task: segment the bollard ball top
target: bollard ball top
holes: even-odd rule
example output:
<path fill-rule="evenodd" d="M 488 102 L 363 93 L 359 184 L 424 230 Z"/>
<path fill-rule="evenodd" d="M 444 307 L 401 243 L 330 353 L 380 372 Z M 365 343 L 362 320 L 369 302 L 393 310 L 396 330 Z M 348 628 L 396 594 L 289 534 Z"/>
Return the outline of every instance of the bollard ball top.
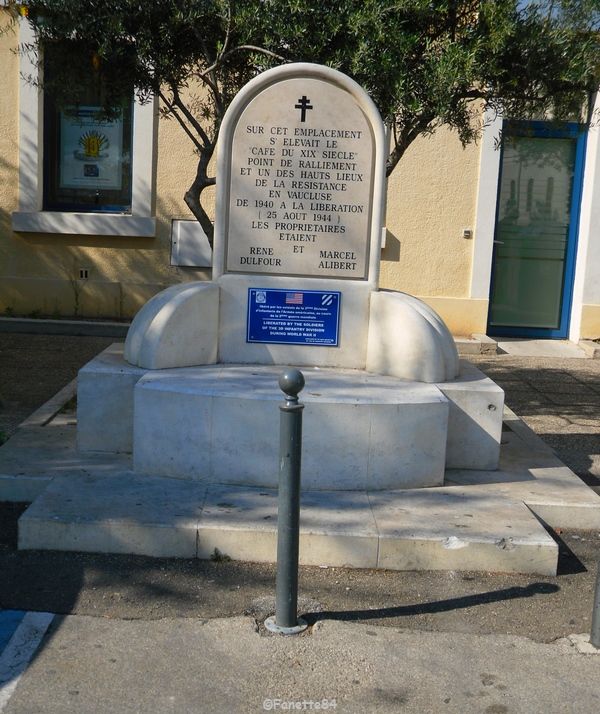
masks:
<path fill-rule="evenodd" d="M 288 368 L 279 376 L 279 388 L 286 394 L 295 398 L 305 385 L 305 380 L 301 371 L 295 368 Z"/>

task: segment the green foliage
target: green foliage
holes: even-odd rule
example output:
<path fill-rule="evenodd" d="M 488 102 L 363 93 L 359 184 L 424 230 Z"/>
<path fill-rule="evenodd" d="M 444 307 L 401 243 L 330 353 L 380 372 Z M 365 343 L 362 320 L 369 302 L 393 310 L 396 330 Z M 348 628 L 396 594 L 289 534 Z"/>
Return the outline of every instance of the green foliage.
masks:
<path fill-rule="evenodd" d="M 229 562 L 232 560 L 230 556 L 224 554 L 216 547 L 210 557 L 211 561 L 220 563 L 223 562 Z"/>
<path fill-rule="evenodd" d="M 600 0 L 330 0 L 147 0 L 30 0 L 29 15 L 41 44 L 60 48 L 46 78 L 58 98 L 69 104 L 91 70 L 102 80 L 107 111 L 134 84 L 140 97 L 161 96 L 163 113 L 176 119 L 186 132 L 199 156 L 198 171 L 185 200 L 210 234 L 210 223 L 198 200 L 203 189 L 216 181 L 206 173 L 226 107 L 244 84 L 257 73 L 282 62 L 308 61 L 326 64 L 350 75 L 368 91 L 392 129 L 393 140 L 387 170 L 391 172 L 413 139 L 446 124 L 456 130 L 464 143 L 473 140 L 481 128 L 482 107 L 498 110 L 516 118 L 545 117 L 585 119 L 587 97 L 598 87 L 600 72 Z"/>

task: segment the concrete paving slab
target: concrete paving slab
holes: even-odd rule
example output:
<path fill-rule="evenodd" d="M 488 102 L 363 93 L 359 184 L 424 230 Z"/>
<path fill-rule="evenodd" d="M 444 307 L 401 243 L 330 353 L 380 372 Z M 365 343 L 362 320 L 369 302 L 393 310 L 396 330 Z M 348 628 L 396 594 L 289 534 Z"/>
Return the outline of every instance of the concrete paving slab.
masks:
<path fill-rule="evenodd" d="M 363 492 L 308 492 L 301 497 L 301 545 L 300 558 L 302 564 L 325 565 L 338 565 L 351 567 L 372 568 L 377 567 L 379 544 L 379 535 L 367 493 Z"/>
<path fill-rule="evenodd" d="M 277 533 L 277 494 L 275 490 L 230 486 L 210 485 L 208 491 L 198 530 L 198 557 L 206 559 L 222 555 L 227 558 L 257 562 L 274 562 L 273 555 L 276 551 Z"/>
<path fill-rule="evenodd" d="M 497 340 L 484 334 L 477 333 L 473 333 L 471 336 L 472 338 L 480 343 L 480 350 L 481 354 L 493 355 L 497 354 Z"/>
<path fill-rule="evenodd" d="M 57 418 L 44 427 L 21 427 L 0 449 L 0 473 L 43 476 L 51 476 L 90 469 L 111 469 L 128 467 L 131 458 L 127 455 L 109 454 L 99 452 L 79 453 L 76 447 L 76 424 L 74 420 L 65 424 L 62 418 Z"/>
<path fill-rule="evenodd" d="M 485 492 L 524 502 L 541 519 L 550 526 L 564 528 L 600 528 L 600 497 L 559 460 L 548 446 L 526 439 L 526 429 L 519 433 L 505 432 L 498 471 L 447 470 L 445 483 L 447 487 L 472 485 Z"/>
<path fill-rule="evenodd" d="M 46 476 L 9 475 L 5 474 L 0 474 L 0 500 L 8 502 L 21 503 L 29 503 L 33 501 L 42 493 L 52 480 L 52 477 Z"/>
<path fill-rule="evenodd" d="M 20 425 L 20 427 L 33 426 L 44 426 L 52 420 L 68 401 L 74 398 L 77 394 L 77 379 L 74 379 L 36 410 L 26 419 Z"/>
<path fill-rule="evenodd" d="M 457 336 L 459 337 L 454 337 L 454 342 L 456 346 L 459 356 L 463 356 L 481 354 L 481 344 L 479 340 L 473 337 Z"/>
<path fill-rule="evenodd" d="M 112 476 L 87 474 L 56 477 L 19 520 L 19 548 L 24 549 L 124 553 L 132 553 L 162 557 L 195 557 L 198 520 L 204 503 L 206 486 L 190 482 L 175 482 L 169 479 L 145 478 L 131 472 L 123 472 Z"/>
<path fill-rule="evenodd" d="M 580 348 L 584 351 L 589 358 L 594 359 L 600 359 L 600 343 L 596 342 L 592 340 L 580 340 L 578 344 Z"/>
<path fill-rule="evenodd" d="M 411 631 L 329 620 L 317 621 L 305 635 L 293 637 L 261 634 L 252 618 L 242 617 L 210 620 L 184 619 L 141 621 L 72 616 L 55 619 L 50 631 L 9 702 L 4 714 L 80 714 L 84 712 L 107 714 L 230 712 L 254 714 L 260 711 L 332 711 L 381 714 L 398 711 L 431 713 L 502 714 L 509 712 L 543 712 L 550 714 L 574 711 L 589 714 L 599 711 L 598 658 L 580 653 L 568 640 L 543 645 L 523 637 Z"/>
<path fill-rule="evenodd" d="M 300 562 L 304 564 L 404 570 L 419 569 L 477 570 L 555 574 L 559 548 L 524 504 L 474 487 L 470 489 L 423 489 L 366 493 L 307 492 L 302 498 Z M 276 490 L 222 486 L 206 487 L 194 482 L 144 476 L 127 471 L 114 476 L 92 475 L 56 478 L 19 520 L 19 548 L 128 553 L 156 556 L 223 558 L 259 562 L 276 561 L 277 521 L 277 499 Z"/>
<path fill-rule="evenodd" d="M 329 565 L 366 568 L 377 568 L 378 534 L 367 496 L 364 492 L 312 491 L 302 493 L 300 531 L 300 563 L 304 565 Z M 234 559 L 258 562 L 275 562 L 277 537 L 277 491 L 272 489 L 260 489 L 212 485 L 209 489 L 199 525 L 198 546 L 198 558 L 210 558 L 216 548 L 222 553 Z"/>
<path fill-rule="evenodd" d="M 579 358 L 584 359 L 589 357 L 585 350 L 578 345 L 572 342 L 564 340 L 542 340 L 511 338 L 502 338 L 497 344 L 499 354 L 504 353 L 512 356 L 525 357 L 575 358 Z"/>
<path fill-rule="evenodd" d="M 477 488 L 461 489 L 434 488 L 420 491 L 414 490 L 389 494 L 370 493 L 369 497 L 380 538 L 378 567 L 401 570 L 485 570 L 499 572 L 537 573 L 551 575 L 556 573 L 558 558 L 558 546 L 523 503 L 510 500 Z"/>
<path fill-rule="evenodd" d="M 486 354 L 497 354 L 497 341 L 483 334 L 475 333 L 470 336 L 461 336 L 453 337 L 459 356 Z"/>
<path fill-rule="evenodd" d="M 108 474 L 130 468 L 130 459 L 127 455 L 100 453 L 78 453 L 76 447 L 76 427 L 73 418 L 60 415 L 44 426 L 21 426 L 0 449 L 0 500 L 28 502 L 37 497 L 47 486 L 54 477 L 65 475 L 83 475 L 92 470 L 96 473 L 102 472 Z"/>

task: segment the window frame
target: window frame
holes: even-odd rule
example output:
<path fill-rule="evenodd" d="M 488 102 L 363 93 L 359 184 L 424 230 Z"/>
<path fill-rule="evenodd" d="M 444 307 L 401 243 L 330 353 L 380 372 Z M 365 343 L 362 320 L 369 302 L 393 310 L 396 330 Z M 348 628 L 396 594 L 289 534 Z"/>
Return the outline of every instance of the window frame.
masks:
<path fill-rule="evenodd" d="M 125 213 L 60 211 L 44 210 L 44 95 L 41 87 L 29 79 L 39 77 L 40 65 L 37 56 L 24 52 L 20 59 L 19 110 L 19 210 L 12 214 L 12 228 L 17 232 L 52 233 L 59 234 L 155 237 L 157 220 L 153 217 L 157 128 L 157 103 L 155 98 L 143 105 L 134 99 L 132 138 L 132 175 L 131 210 Z M 36 41 L 33 28 L 26 18 L 20 18 L 20 44 L 32 44 Z"/>

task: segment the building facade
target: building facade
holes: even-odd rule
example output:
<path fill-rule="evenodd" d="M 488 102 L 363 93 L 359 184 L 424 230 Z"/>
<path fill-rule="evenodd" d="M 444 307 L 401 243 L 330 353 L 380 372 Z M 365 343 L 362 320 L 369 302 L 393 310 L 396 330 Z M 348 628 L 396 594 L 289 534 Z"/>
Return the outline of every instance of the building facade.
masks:
<path fill-rule="evenodd" d="M 463 148 L 455 134 L 445 128 L 412 144 L 389 179 L 385 239 L 382 248 L 380 287 L 408 292 L 426 301 L 439 312 L 455 335 L 487 334 L 579 339 L 600 337 L 600 129 L 572 125 L 558 129 L 544 122 L 518 123 L 490 117 L 479 142 Z M 16 53 L 18 45 L 33 38 L 26 18 L 17 31 L 0 33 L 0 274 L 0 315 L 129 318 L 154 294 L 173 283 L 210 279 L 211 255 L 206 239 L 182 199 L 196 171 L 196 158 L 189 140 L 175 122 L 161 118 L 154 102 L 124 108 L 122 117 L 99 126 L 85 114 L 95 106 L 93 94 L 76 118 L 56 110 L 40 88 L 28 80 L 39 72 L 32 58 Z"/>

